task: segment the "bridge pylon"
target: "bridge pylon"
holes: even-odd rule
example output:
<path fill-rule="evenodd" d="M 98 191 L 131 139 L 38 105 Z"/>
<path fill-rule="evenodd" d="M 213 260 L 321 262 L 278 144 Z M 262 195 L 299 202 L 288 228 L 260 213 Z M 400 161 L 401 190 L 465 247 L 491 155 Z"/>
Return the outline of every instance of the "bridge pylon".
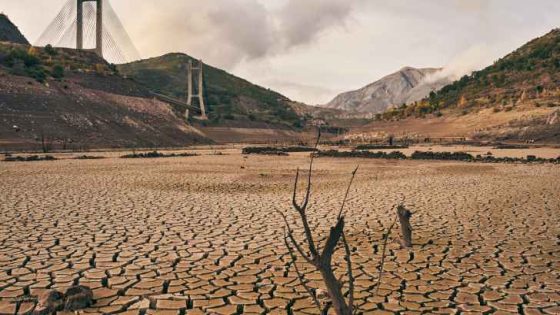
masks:
<path fill-rule="evenodd" d="M 203 63 L 200 59 L 197 66 L 193 66 L 193 60 L 189 59 L 187 67 L 187 105 L 192 107 L 193 99 L 198 99 L 200 108 L 201 115 L 196 119 L 203 120 L 207 120 L 208 118 L 206 112 L 204 97 Z M 194 72 L 197 72 L 198 76 L 197 82 L 198 86 L 196 93 L 193 93 L 194 85 Z M 189 114 L 189 109 L 186 109 L 185 116 L 188 120 Z"/>
<path fill-rule="evenodd" d="M 84 49 L 83 35 L 84 37 L 83 24 L 84 19 L 83 12 L 83 2 L 96 2 L 97 7 L 96 10 L 96 44 L 94 50 L 100 57 L 103 57 L 103 0 L 77 0 L 77 28 L 76 47 L 79 51 Z"/>

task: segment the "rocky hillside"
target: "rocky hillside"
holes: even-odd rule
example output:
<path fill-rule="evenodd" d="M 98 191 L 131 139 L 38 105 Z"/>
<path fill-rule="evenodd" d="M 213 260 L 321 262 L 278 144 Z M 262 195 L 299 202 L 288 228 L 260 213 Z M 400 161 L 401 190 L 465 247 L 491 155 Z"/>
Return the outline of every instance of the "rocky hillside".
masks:
<path fill-rule="evenodd" d="M 435 135 L 440 136 L 465 136 L 480 139 L 511 141 L 534 141 L 554 143 L 560 143 L 560 120 L 558 119 L 560 111 L 560 29 L 556 29 L 541 37 L 533 40 L 484 69 L 473 73 L 432 93 L 425 99 L 389 110 L 378 116 L 378 120 L 361 131 L 380 134 L 386 133 L 395 134 L 405 130 L 412 136 L 426 137 Z"/>
<path fill-rule="evenodd" d="M 401 118 L 413 116 L 420 117 L 431 114 L 441 115 L 445 113 L 452 113 L 464 115 L 478 112 L 487 108 L 497 113 L 503 111 L 525 111 L 542 107 L 552 108 L 560 105 L 560 29 L 556 29 L 545 35 L 533 40 L 484 69 L 465 76 L 433 93 L 421 101 L 387 111 L 382 115 L 386 119 Z"/>
<path fill-rule="evenodd" d="M 560 87 L 560 29 L 556 29 L 543 36 L 533 40 L 485 69 L 473 73 L 445 87 L 430 97 L 429 102 L 439 108 L 448 108 L 459 107 L 465 110 L 491 107 L 500 110 L 514 107 L 530 99 L 543 99 L 549 96 L 555 95 Z M 540 104 L 538 102 L 534 104 L 547 106 L 550 104 Z"/>
<path fill-rule="evenodd" d="M 25 45 L 29 45 L 29 43 L 19 30 L 9 19 L 6 15 L 0 13 L 0 42 L 9 42 L 21 44 Z"/>
<path fill-rule="evenodd" d="M 429 81 L 425 80 L 428 76 L 435 73 L 441 69 L 431 68 L 418 69 L 409 67 L 405 67 L 397 72 L 389 75 L 361 89 L 341 94 L 334 98 L 326 107 L 345 110 L 353 112 L 370 113 L 381 113 L 392 107 L 420 100 L 426 97 L 432 91 L 437 90 L 450 82 L 446 80 Z"/>
<path fill-rule="evenodd" d="M 212 66 L 205 65 L 204 71 L 204 82 L 206 90 L 205 96 L 210 118 L 209 125 L 221 125 L 247 127 L 253 126 L 258 127 L 270 126 L 277 128 L 303 128 L 303 122 L 290 105 L 291 101 L 283 95 L 262 87 L 258 86 Z M 195 59 L 185 54 L 175 53 L 118 66 L 119 72 L 154 91 L 182 100 L 186 99 L 187 62 Z"/>
<path fill-rule="evenodd" d="M 184 146 L 189 144 L 210 142 L 199 131 L 191 127 L 175 112 L 171 106 L 153 99 L 147 89 L 131 80 L 122 78 L 114 67 L 92 53 L 67 49 L 41 48 L 4 43 L 0 43 L 0 149 L 42 149 L 44 142 L 54 149 L 76 149 L 122 147 Z"/>

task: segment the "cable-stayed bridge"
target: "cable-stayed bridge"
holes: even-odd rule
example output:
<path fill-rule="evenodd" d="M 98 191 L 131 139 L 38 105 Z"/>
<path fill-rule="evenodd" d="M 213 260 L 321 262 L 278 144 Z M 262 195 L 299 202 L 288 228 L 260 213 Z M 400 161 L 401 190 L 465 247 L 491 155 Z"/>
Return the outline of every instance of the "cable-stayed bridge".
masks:
<path fill-rule="evenodd" d="M 119 64 L 134 61 L 140 59 L 140 55 L 111 5 L 109 0 L 68 0 L 54 19 L 48 26 L 37 41 L 36 46 L 43 46 L 50 45 L 58 47 L 65 47 L 93 51 L 111 63 Z M 187 96 L 187 103 L 153 92 L 153 96 L 165 102 L 185 108 L 185 118 L 190 118 L 190 110 L 201 115 L 194 118 L 203 120 L 207 119 L 204 97 L 205 93 L 204 88 L 203 64 L 200 60 L 198 66 L 194 66 L 190 60 L 188 66 Z M 196 70 L 198 74 L 197 80 L 198 86 L 195 91 L 193 74 Z M 198 106 L 193 106 L 193 99 L 198 100 Z"/>
<path fill-rule="evenodd" d="M 38 46 L 45 46 L 49 44 L 53 46 L 81 49 L 92 50 L 107 60 L 112 63 L 124 63 L 140 59 L 140 55 L 122 24 L 118 16 L 111 5 L 110 0 L 68 0 L 51 23 L 47 27 L 35 44 Z"/>

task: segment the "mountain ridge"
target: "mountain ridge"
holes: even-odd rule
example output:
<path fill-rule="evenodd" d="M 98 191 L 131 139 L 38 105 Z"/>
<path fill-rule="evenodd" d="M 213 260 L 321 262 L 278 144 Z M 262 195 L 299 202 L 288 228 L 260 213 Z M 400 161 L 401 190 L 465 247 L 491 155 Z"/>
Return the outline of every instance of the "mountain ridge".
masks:
<path fill-rule="evenodd" d="M 441 68 L 416 68 L 407 66 L 359 89 L 342 93 L 335 97 L 332 101 L 325 105 L 325 107 L 363 113 L 381 113 L 392 107 L 411 102 L 417 101 L 427 96 L 430 92 L 443 86 L 448 83 L 448 79 L 442 79 L 431 82 L 424 82 L 427 77 L 441 71 Z"/>
<path fill-rule="evenodd" d="M 225 71 L 204 63 L 204 79 L 206 103 L 208 111 L 209 120 L 208 124 L 235 124 L 252 125 L 256 123 L 264 123 L 285 128 L 302 128 L 304 123 L 291 106 L 292 101 L 282 94 L 252 83 Z M 198 62 L 195 58 L 183 53 L 169 53 L 164 55 L 120 65 L 118 67 L 120 73 L 134 80 L 159 93 L 181 100 L 186 100 L 187 72 L 187 65 L 189 60 Z"/>
<path fill-rule="evenodd" d="M 9 19 L 7 15 L 0 13 L 0 42 L 9 42 L 26 45 L 29 45 L 29 43 L 23 34 L 19 30 L 17 26 Z"/>
<path fill-rule="evenodd" d="M 484 69 L 473 72 L 429 95 L 420 101 L 393 108 L 376 116 L 376 120 L 358 132 L 384 134 L 392 134 L 406 130 L 408 136 L 423 138 L 435 135 L 440 137 L 451 136 L 470 137 L 474 139 L 506 141 L 535 141 L 555 143 L 560 142 L 560 120 L 558 119 L 560 111 L 560 29 L 554 29 L 546 34 L 531 40 Z"/>

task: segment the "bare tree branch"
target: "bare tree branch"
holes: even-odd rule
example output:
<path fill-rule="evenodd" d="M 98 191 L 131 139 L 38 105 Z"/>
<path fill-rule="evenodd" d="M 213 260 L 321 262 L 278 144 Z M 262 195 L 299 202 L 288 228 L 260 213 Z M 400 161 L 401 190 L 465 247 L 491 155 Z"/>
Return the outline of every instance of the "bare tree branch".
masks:
<path fill-rule="evenodd" d="M 339 218 L 343 215 L 343 211 L 348 197 L 349 193 L 351 187 L 357 172 L 359 168 L 359 166 L 357 166 L 355 170 L 353 172 L 343 200 L 341 207 L 338 214 L 338 218 Z"/>
<path fill-rule="evenodd" d="M 308 203 L 310 193 L 311 185 L 311 181 L 312 165 L 313 157 L 311 157 L 311 161 L 310 165 L 308 183 L 307 182 L 306 195 L 303 203 L 301 206 L 297 204 L 296 195 L 297 191 L 297 187 L 299 176 L 299 168 L 296 174 L 296 178 L 294 186 L 293 198 L 292 202 L 295 209 L 300 215 L 303 226 L 306 239 L 308 243 L 311 255 L 311 259 L 315 261 L 318 259 L 318 254 L 310 227 L 307 218 L 306 214 L 306 210 Z"/>
<path fill-rule="evenodd" d="M 293 244 L 296 249 L 301 256 L 310 264 L 314 264 L 314 262 L 304 251 L 299 245 L 293 236 L 293 230 L 292 230 L 285 214 L 278 210 L 277 212 L 283 219 L 285 223 L 285 225 L 287 229 L 287 236 Z"/>
<path fill-rule="evenodd" d="M 344 217 L 341 217 L 338 221 L 335 227 L 331 227 L 329 235 L 324 249 L 321 256 L 321 264 L 324 268 L 331 265 L 332 257 L 336 249 L 336 245 L 337 245 L 340 239 L 343 234 L 344 224 Z"/>
<path fill-rule="evenodd" d="M 288 236 L 290 240 L 300 255 L 309 263 L 315 266 L 317 265 L 317 262 L 313 258 L 308 256 L 297 242 L 294 237 L 292 233 L 289 233 Z"/>
<path fill-rule="evenodd" d="M 348 304 L 349 312 L 353 314 L 354 304 L 354 282 L 355 280 L 353 276 L 351 256 L 351 251 L 344 232 L 342 232 L 342 241 L 344 246 L 345 252 L 345 258 L 347 265 L 347 270 L 349 286 L 349 297 Z"/>
<path fill-rule="evenodd" d="M 322 308 L 316 294 L 311 289 L 307 284 L 305 281 L 304 275 L 302 274 L 297 265 L 297 259 L 294 253 L 292 248 L 289 244 L 287 234 L 286 234 L 284 239 L 286 247 L 288 248 L 291 259 L 296 271 L 299 280 L 302 285 L 308 294 L 310 295 L 319 311 L 320 312 L 322 312 Z"/>
<path fill-rule="evenodd" d="M 309 248 L 309 254 L 299 245 L 285 215 L 280 212 L 287 228 L 284 240 L 294 264 L 299 280 L 313 300 L 319 310 L 320 304 L 317 294 L 308 286 L 304 275 L 299 269 L 296 262 L 297 258 L 295 252 L 299 253 L 303 258 L 320 272 L 330 300 L 321 313 L 326 315 L 332 307 L 337 315 L 351 315 L 357 312 L 355 305 L 355 281 L 352 268 L 351 251 L 344 231 L 345 223 L 345 207 L 353 183 L 359 167 L 353 171 L 338 214 L 336 225 L 331 228 L 322 251 L 319 250 L 319 244 L 315 242 L 309 223 L 306 211 L 309 204 L 312 183 L 313 165 L 315 154 L 311 154 L 306 188 L 304 198 L 301 204 L 297 202 L 297 192 L 299 180 L 299 169 L 297 169 L 292 198 L 292 205 L 299 215 L 302 222 L 306 242 Z M 348 301 L 343 295 L 343 277 L 337 279 L 332 267 L 332 258 L 341 240 L 345 253 L 348 281 Z M 383 255 L 381 260 L 380 273 L 377 285 L 378 291 L 383 271 L 388 237 L 396 223 L 396 219 L 385 236 Z M 319 131 L 315 148 L 319 145 L 321 135 Z"/>
<path fill-rule="evenodd" d="M 379 271 L 378 279 L 376 284 L 376 288 L 375 295 L 377 295 L 379 290 L 382 278 L 386 256 L 386 252 L 388 240 L 391 233 L 396 223 L 397 219 L 395 217 L 395 219 L 389 228 L 388 232 L 385 234 L 383 242 L 383 250 L 380 264 Z"/>

